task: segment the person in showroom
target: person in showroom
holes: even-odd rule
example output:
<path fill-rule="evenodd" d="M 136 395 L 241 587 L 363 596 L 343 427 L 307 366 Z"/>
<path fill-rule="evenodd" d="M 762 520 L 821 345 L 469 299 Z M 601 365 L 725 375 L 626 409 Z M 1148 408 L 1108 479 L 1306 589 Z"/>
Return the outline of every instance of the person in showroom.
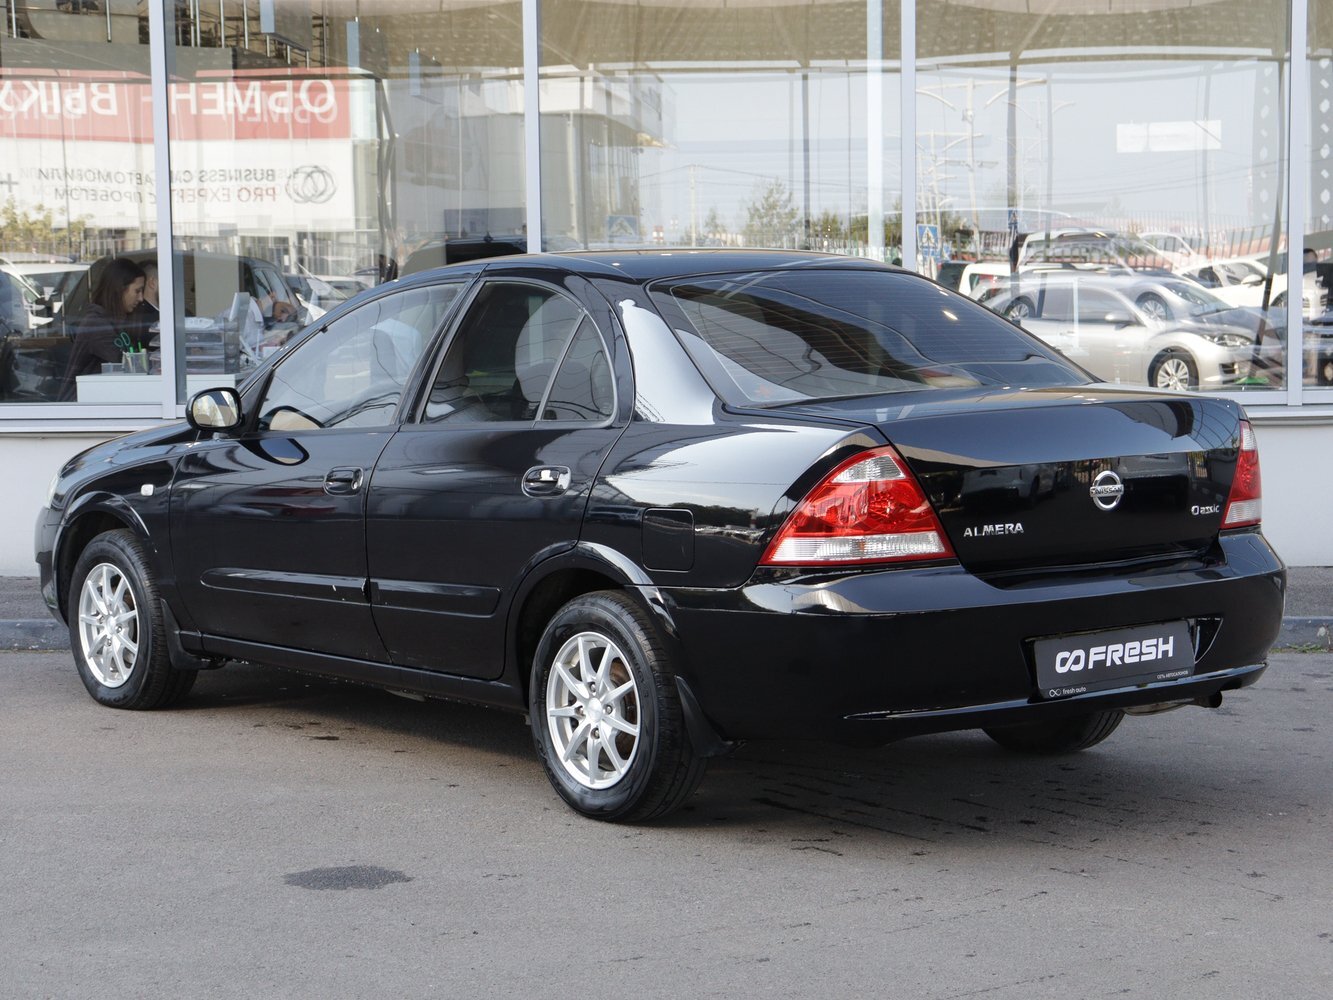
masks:
<path fill-rule="evenodd" d="M 75 398 L 78 376 L 100 373 L 102 364 L 120 362 L 127 351 L 144 348 L 136 336 L 140 325 L 133 314 L 143 300 L 146 281 L 144 270 L 128 258 L 118 257 L 112 259 L 104 269 L 93 291 L 89 307 L 79 318 L 74 326 L 72 351 L 65 371 L 59 396 L 60 401 L 70 401 Z"/>

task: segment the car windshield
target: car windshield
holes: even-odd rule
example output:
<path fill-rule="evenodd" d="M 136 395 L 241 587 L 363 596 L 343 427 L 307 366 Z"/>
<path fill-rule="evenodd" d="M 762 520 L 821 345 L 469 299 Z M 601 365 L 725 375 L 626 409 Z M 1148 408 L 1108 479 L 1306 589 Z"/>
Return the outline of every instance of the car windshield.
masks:
<path fill-rule="evenodd" d="M 657 283 L 653 295 L 689 351 L 724 400 L 739 404 L 772 404 L 940 388 L 1010 385 L 1030 387 L 1087 383 L 1087 377 L 1053 351 L 981 307 L 918 278 L 890 271 L 755 272 Z"/>
<path fill-rule="evenodd" d="M 1196 315 L 1222 311 L 1233 308 L 1225 302 L 1203 288 L 1184 282 L 1169 282 L 1164 285 L 1171 292 L 1188 302 L 1192 307 L 1191 312 Z"/>

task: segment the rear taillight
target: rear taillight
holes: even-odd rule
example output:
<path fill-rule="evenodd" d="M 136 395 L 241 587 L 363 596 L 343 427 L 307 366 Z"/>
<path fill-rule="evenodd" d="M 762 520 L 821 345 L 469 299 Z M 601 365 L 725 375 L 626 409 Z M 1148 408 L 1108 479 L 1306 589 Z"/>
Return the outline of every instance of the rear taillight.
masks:
<path fill-rule="evenodd" d="M 812 489 L 785 522 L 760 561 L 766 565 L 838 565 L 949 558 L 954 556 L 939 521 L 921 489 L 899 455 L 890 446 L 865 452 L 841 464 Z"/>
<path fill-rule="evenodd" d="M 1223 528 L 1231 528 L 1258 525 L 1261 519 L 1261 477 L 1255 435 L 1249 422 L 1242 419 L 1240 423 L 1241 443 L 1234 476 L 1227 503 L 1223 524 Z"/>

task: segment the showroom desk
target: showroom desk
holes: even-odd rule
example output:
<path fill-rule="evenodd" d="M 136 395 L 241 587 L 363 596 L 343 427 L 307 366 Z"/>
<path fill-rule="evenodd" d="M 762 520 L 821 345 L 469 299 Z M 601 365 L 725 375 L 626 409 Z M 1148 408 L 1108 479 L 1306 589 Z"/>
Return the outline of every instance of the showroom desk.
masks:
<path fill-rule="evenodd" d="M 76 377 L 77 399 L 79 403 L 150 403 L 160 401 L 162 390 L 162 376 L 137 374 L 97 374 Z M 187 374 L 187 398 L 197 392 L 209 388 L 236 386 L 238 378 L 237 374 L 220 374 Z"/>

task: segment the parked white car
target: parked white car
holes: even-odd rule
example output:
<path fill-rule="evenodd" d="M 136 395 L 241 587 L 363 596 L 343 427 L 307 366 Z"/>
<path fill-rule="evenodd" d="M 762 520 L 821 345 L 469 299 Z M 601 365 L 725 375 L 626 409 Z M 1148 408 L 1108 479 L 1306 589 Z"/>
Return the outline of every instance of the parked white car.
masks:
<path fill-rule="evenodd" d="M 1146 231 L 1138 234 L 1139 239 L 1158 250 L 1171 263 L 1173 271 L 1180 272 L 1206 263 L 1207 258 L 1196 250 L 1184 237 L 1174 233 L 1154 231 Z"/>

